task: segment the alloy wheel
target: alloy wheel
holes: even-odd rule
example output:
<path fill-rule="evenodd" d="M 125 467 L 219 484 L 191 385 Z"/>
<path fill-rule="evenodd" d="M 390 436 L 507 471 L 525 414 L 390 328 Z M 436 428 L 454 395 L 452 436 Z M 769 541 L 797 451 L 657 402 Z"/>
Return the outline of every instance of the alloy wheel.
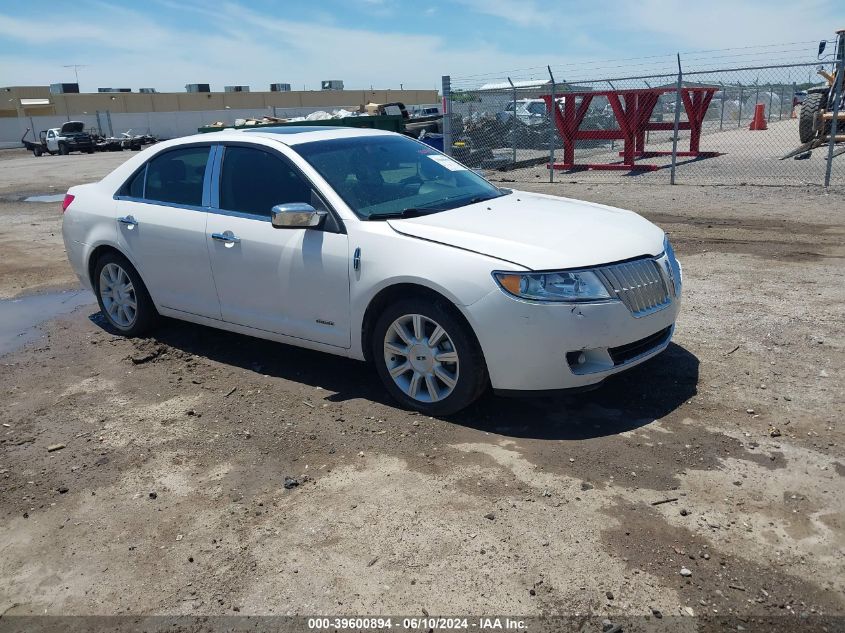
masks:
<path fill-rule="evenodd" d="M 459 371 L 459 358 L 452 339 L 443 327 L 432 319 L 420 314 L 408 314 L 397 318 L 387 329 L 384 340 L 384 356 L 386 367 L 395 384 L 409 397 L 419 402 L 430 403 L 443 400 L 451 394 L 458 383 Z"/>
<path fill-rule="evenodd" d="M 116 263 L 110 262 L 103 267 L 99 279 L 99 291 L 103 306 L 109 317 L 115 324 L 122 328 L 130 328 L 136 320 L 138 308 L 135 288 L 127 272 Z"/>

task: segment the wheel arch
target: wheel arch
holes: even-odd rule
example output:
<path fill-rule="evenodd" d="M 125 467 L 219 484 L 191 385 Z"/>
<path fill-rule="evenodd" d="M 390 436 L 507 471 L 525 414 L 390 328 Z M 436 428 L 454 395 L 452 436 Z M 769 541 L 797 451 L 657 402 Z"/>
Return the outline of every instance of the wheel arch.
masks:
<path fill-rule="evenodd" d="M 470 322 L 455 302 L 444 294 L 428 286 L 413 282 L 401 282 L 387 286 L 376 293 L 369 302 L 363 316 L 360 335 L 363 355 L 366 361 L 372 360 L 371 355 L 372 338 L 376 322 L 379 316 L 388 305 L 404 299 L 423 298 L 438 302 L 448 309 L 465 326 L 478 345 L 478 338 Z"/>
<path fill-rule="evenodd" d="M 108 243 L 102 243 L 93 248 L 88 257 L 86 268 L 87 275 L 92 288 L 95 288 L 94 271 L 98 260 L 107 253 L 115 253 L 127 260 L 141 278 L 146 287 L 146 282 L 141 271 L 135 261 L 119 248 L 113 244 Z"/>

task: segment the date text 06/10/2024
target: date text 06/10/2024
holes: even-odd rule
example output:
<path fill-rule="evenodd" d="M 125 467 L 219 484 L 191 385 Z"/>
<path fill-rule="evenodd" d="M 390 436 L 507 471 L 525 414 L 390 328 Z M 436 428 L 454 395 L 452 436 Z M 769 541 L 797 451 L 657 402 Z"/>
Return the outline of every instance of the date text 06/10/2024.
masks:
<path fill-rule="evenodd" d="M 308 618 L 307 625 L 310 630 L 354 630 L 358 631 L 399 629 L 404 630 L 472 630 L 481 632 L 503 630 L 519 631 L 525 628 L 525 622 L 519 618 L 481 617 L 477 618 L 455 617 L 411 617 L 399 618 L 362 616 L 364 617 L 318 617 Z"/>

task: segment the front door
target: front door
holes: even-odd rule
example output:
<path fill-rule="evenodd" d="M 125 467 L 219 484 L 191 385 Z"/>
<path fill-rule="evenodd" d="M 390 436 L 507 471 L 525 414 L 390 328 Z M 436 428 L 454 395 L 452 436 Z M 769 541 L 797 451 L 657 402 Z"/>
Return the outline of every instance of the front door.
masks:
<path fill-rule="evenodd" d="M 46 138 L 46 144 L 48 151 L 53 152 L 58 152 L 59 150 L 57 136 L 53 129 L 47 131 Z"/>
<path fill-rule="evenodd" d="M 207 191 L 206 173 L 210 174 L 209 145 L 169 150 L 157 155 L 130 181 L 117 202 L 118 242 L 138 270 L 155 302 L 161 306 L 205 317 L 220 319 L 219 303 L 212 276 L 205 236 L 208 213 L 203 203 L 204 184 Z"/>
<path fill-rule="evenodd" d="M 282 155 L 254 146 L 227 146 L 223 152 L 219 181 L 219 209 L 210 211 L 206 233 L 213 274 L 224 320 L 259 329 L 345 348 L 350 346 L 349 265 L 348 238 L 331 214 L 328 223 L 317 229 L 279 229 L 272 226 L 270 219 L 272 207 L 278 204 L 306 202 L 318 207 L 325 205 L 307 181 Z"/>

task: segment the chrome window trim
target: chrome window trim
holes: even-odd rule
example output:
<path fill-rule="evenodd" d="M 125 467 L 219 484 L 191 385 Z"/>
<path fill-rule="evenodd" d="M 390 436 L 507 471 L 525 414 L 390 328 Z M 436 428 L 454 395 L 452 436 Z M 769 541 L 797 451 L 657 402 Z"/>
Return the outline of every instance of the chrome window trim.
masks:
<path fill-rule="evenodd" d="M 271 222 L 270 216 L 265 216 L 260 214 L 256 214 L 244 212 L 234 211 L 210 207 L 211 208 L 206 209 L 209 213 L 217 215 L 262 221 Z"/>
<path fill-rule="evenodd" d="M 167 202 L 150 200 L 144 198 L 140 198 L 129 196 L 116 195 L 112 198 L 115 200 L 132 202 L 151 205 L 195 211 L 204 212 L 204 213 L 210 211 L 210 209 L 206 207 Z"/>

